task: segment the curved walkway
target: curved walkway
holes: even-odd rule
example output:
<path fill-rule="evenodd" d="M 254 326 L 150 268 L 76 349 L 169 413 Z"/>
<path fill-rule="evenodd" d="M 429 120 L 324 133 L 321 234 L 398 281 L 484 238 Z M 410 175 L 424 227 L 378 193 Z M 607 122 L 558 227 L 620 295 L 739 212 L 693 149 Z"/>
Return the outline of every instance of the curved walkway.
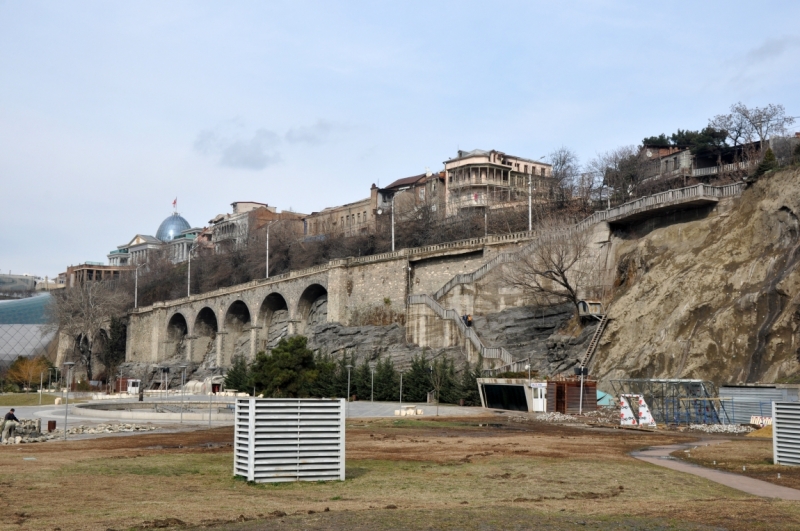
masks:
<path fill-rule="evenodd" d="M 671 452 L 705 444 L 719 444 L 730 441 L 726 440 L 703 440 L 696 443 L 688 443 L 654 447 L 641 451 L 635 451 L 630 454 L 635 458 L 653 464 L 681 472 L 692 474 L 746 493 L 758 496 L 796 501 L 800 501 L 800 490 L 781 486 L 737 474 L 706 468 L 679 460 L 670 456 Z"/>

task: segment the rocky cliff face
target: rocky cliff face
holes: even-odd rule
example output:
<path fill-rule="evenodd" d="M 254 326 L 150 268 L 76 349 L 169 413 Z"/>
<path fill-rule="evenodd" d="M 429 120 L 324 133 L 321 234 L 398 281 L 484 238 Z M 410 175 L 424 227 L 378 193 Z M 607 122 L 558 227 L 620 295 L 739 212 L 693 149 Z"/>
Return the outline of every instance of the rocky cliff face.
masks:
<path fill-rule="evenodd" d="M 741 197 L 721 203 L 713 209 L 697 210 L 628 227 L 613 227 L 611 242 L 616 265 L 615 292 L 608 311 L 611 318 L 590 371 L 602 380 L 618 378 L 701 378 L 720 383 L 765 382 L 786 381 L 800 377 L 800 228 L 800 171 L 786 170 L 775 174 L 768 174 L 746 189 Z"/>
<path fill-rule="evenodd" d="M 572 372 L 572 368 L 578 365 L 585 352 L 597 324 L 588 323 L 575 336 L 559 332 L 572 317 L 574 310 L 571 304 L 546 308 L 531 306 L 512 308 L 484 316 L 475 316 L 473 325 L 484 344 L 494 347 L 505 347 L 515 359 L 524 359 L 530 357 L 532 369 L 537 370 L 542 377 Z"/>

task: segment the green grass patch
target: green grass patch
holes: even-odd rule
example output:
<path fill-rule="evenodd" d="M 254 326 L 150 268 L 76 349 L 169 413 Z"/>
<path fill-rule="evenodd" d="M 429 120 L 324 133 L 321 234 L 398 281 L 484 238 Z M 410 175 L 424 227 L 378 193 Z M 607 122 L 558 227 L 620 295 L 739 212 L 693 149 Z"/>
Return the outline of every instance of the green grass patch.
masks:
<path fill-rule="evenodd" d="M 35 406 L 39 405 L 39 397 L 38 393 L 14 393 L 0 395 L 0 407 L 31 406 Z M 42 395 L 41 401 L 41 405 L 53 405 L 55 402 L 55 398 L 60 398 L 61 394 L 45 394 Z M 74 403 L 82 402 L 85 400 L 74 400 L 70 397 L 70 403 Z"/>

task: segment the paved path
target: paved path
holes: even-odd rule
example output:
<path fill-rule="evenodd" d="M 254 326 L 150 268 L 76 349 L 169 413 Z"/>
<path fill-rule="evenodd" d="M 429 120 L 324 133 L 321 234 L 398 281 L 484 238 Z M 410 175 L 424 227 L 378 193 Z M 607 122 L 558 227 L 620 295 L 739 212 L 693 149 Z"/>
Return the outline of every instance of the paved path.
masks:
<path fill-rule="evenodd" d="M 785 487 L 737 474 L 707 468 L 685 462 L 670 456 L 672 452 L 696 446 L 729 442 L 728 440 L 705 440 L 697 443 L 688 443 L 665 446 L 655 447 L 642 451 L 632 452 L 632 456 L 643 461 L 674 470 L 695 475 L 738 490 L 757 496 L 787 500 L 800 501 L 800 490 Z"/>

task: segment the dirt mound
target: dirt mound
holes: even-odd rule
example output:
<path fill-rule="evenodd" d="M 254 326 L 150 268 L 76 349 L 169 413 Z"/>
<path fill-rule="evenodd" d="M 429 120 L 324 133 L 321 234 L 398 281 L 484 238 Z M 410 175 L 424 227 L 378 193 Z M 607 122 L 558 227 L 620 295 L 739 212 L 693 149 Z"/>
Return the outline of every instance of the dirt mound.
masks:
<path fill-rule="evenodd" d="M 746 435 L 747 437 L 762 438 L 773 438 L 773 432 L 772 425 L 768 425 L 760 429 L 754 431 Z"/>

